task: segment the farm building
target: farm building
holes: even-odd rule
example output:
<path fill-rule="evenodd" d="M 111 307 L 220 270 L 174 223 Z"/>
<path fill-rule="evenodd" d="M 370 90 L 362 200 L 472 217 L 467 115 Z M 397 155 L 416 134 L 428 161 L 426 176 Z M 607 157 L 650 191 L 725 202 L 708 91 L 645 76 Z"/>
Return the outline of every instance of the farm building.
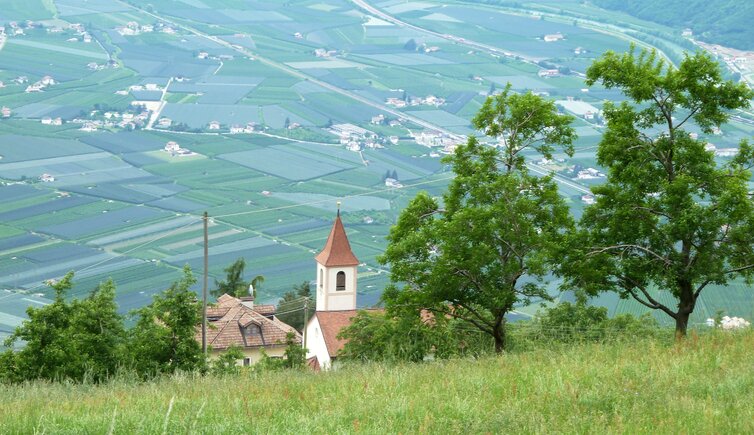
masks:
<path fill-rule="evenodd" d="M 237 298 L 224 294 L 218 298 L 217 304 L 207 309 L 208 324 L 207 335 L 207 346 L 211 350 L 210 357 L 215 357 L 232 346 L 238 346 L 244 354 L 243 360 L 237 361 L 239 365 L 248 366 L 258 362 L 264 353 L 273 358 L 283 358 L 286 346 L 286 338 L 288 333 L 293 333 L 295 343 L 301 343 L 302 337 L 294 328 L 279 320 L 275 316 L 275 305 L 255 305 L 253 296 Z M 201 343 L 201 328 L 198 326 L 195 338 Z"/>

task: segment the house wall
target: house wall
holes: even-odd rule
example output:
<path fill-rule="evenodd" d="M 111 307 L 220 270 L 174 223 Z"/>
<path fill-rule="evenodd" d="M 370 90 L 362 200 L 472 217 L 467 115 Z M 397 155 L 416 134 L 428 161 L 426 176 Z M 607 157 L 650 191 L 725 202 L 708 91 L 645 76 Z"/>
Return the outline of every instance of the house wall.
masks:
<path fill-rule="evenodd" d="M 316 273 L 317 281 L 317 311 L 324 311 L 351 310 L 356 309 L 357 270 L 357 266 L 345 267 L 335 267 L 329 268 L 317 263 L 317 269 Z M 345 290 L 341 291 L 336 291 L 337 275 L 341 271 L 345 273 L 346 277 L 345 282 Z"/>
<path fill-rule="evenodd" d="M 269 346 L 264 348 L 242 348 L 241 350 L 245 358 L 250 358 L 250 366 L 258 362 L 262 359 L 262 349 L 264 349 L 265 353 L 270 357 L 283 357 L 285 353 L 285 346 Z M 212 360 L 218 358 L 220 354 L 224 353 L 226 350 L 212 350 L 209 354 L 209 359 Z M 241 359 L 236 361 L 236 365 L 243 366 L 245 360 Z"/>
<path fill-rule="evenodd" d="M 307 359 L 313 356 L 316 357 L 322 370 L 326 370 L 330 368 L 331 361 L 321 329 L 318 319 L 317 319 L 316 315 L 311 318 L 306 327 L 306 339 L 305 346 L 307 350 Z"/>

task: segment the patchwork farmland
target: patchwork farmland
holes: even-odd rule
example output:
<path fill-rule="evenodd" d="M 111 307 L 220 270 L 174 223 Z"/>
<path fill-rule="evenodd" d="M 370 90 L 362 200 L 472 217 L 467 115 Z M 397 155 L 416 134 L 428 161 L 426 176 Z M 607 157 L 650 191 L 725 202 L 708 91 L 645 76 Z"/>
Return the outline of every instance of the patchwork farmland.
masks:
<path fill-rule="evenodd" d="M 579 11 L 577 0 L 547 1 L 514 9 L 455 2 L 385 0 L 372 5 L 404 24 L 384 20 L 346 0 L 243 1 L 177 0 L 31 0 L 0 9 L 0 21 L 7 36 L 0 52 L 0 106 L 9 109 L 0 124 L 0 334 L 21 322 L 26 305 L 44 304 L 51 294 L 43 282 L 76 270 L 75 296 L 83 294 L 110 276 L 118 283 L 118 304 L 124 312 L 142 305 L 176 278 L 185 263 L 201 273 L 202 235 L 200 214 L 210 214 L 210 276 L 217 279 L 237 257 L 247 258 L 248 274 L 266 276 L 258 298 L 272 303 L 293 285 L 313 278 L 313 256 L 324 243 L 339 200 L 355 253 L 361 261 L 362 305 L 375 304 L 388 276 L 375 259 L 385 248 L 385 237 L 401 209 L 420 189 L 439 196 L 450 176 L 441 158 L 473 131 L 470 121 L 486 97 L 510 84 L 515 92 L 532 91 L 559 101 L 560 110 L 575 115 L 580 138 L 574 158 L 559 154 L 554 161 L 531 160 L 534 169 L 557 172 L 563 193 L 579 216 L 590 185 L 601 181 L 593 154 L 603 126 L 598 114 L 606 98 L 619 98 L 614 92 L 585 86 L 582 75 L 591 61 L 607 49 L 623 51 L 650 26 L 632 19 L 633 35 L 598 30 Z M 745 116 L 708 139 L 720 150 L 734 149 L 740 138 L 752 135 L 751 121 Z M 738 295 L 726 300 L 704 300 L 704 317 L 718 309 L 751 317 L 752 299 Z M 622 300 L 605 301 L 615 313 L 638 309 Z M 386 186 L 385 177 L 396 178 L 403 187 Z M 561 35 L 548 43 L 544 35 Z"/>

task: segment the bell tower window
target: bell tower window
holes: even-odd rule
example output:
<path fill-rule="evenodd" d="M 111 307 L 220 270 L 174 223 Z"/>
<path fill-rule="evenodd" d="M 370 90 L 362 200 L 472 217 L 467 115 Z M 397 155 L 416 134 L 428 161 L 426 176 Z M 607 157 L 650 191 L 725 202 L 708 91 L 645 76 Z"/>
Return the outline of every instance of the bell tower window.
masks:
<path fill-rule="evenodd" d="M 336 291 L 345 291 L 346 287 L 346 279 L 345 272 L 341 271 L 337 273 L 336 278 Z"/>

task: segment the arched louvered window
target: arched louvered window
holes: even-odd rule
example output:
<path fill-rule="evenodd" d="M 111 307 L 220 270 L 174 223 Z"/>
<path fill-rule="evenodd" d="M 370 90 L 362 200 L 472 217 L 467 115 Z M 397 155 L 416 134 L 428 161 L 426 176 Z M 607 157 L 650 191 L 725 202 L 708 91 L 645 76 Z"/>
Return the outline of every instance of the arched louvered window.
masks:
<path fill-rule="evenodd" d="M 346 287 L 346 277 L 345 272 L 341 271 L 337 273 L 336 280 L 336 291 L 345 291 Z"/>

